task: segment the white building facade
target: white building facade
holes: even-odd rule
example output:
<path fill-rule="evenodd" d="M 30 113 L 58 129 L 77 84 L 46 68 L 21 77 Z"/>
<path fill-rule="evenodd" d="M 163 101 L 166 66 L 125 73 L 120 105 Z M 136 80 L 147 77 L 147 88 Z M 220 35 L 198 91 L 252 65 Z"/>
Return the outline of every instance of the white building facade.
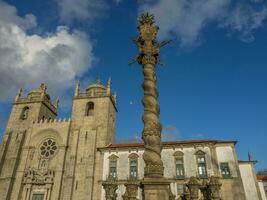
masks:
<path fill-rule="evenodd" d="M 176 199 L 181 199 L 181 196 L 184 192 L 184 186 L 190 177 L 197 177 L 201 180 L 204 180 L 212 176 L 220 177 L 220 182 L 222 183 L 221 192 L 222 199 L 229 200 L 262 200 L 260 190 L 254 170 L 254 164 L 251 162 L 238 162 L 236 154 L 235 147 L 236 141 L 199 140 L 193 141 L 163 142 L 162 157 L 164 165 L 164 176 L 170 183 L 170 188 Z M 110 176 L 115 177 L 118 184 L 117 195 L 117 199 L 119 200 L 123 199 L 122 196 L 125 192 L 125 184 L 129 178 L 135 178 L 140 181 L 144 178 L 144 163 L 142 156 L 144 149 L 143 144 L 112 144 L 106 147 L 98 149 L 103 155 L 103 182 Z M 138 189 L 138 199 L 142 200 L 142 191 L 140 187 Z M 105 200 L 105 190 L 102 189 L 101 199 Z M 199 199 L 203 199 L 201 195 Z"/>

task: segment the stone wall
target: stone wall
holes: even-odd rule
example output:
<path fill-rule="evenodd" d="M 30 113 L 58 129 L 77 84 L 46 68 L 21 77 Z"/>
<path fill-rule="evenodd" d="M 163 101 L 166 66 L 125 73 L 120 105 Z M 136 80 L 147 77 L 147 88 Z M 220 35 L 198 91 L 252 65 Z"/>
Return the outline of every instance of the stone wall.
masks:
<path fill-rule="evenodd" d="M 247 161 L 249 162 L 240 161 L 239 164 L 240 171 L 244 189 L 245 191 L 246 199 L 249 200 L 251 199 L 256 200 L 262 200 L 259 187 L 254 170 L 254 162 Z"/>
<path fill-rule="evenodd" d="M 110 94 L 110 80 L 108 89 L 98 83 L 88 87 L 85 93 L 79 93 L 79 88 L 75 94 L 72 112 L 71 119 L 56 119 L 57 102 L 55 106 L 51 101 L 49 96 L 46 92 L 46 87 L 43 83 L 39 89 L 31 91 L 27 97 L 21 97 L 21 90 L 17 95 L 13 106 L 0 149 L 0 195 L 2 200 L 31 200 L 33 193 L 43 193 L 46 200 L 55 200 L 53 199 L 70 200 L 75 199 L 84 200 L 92 199 L 96 200 L 100 199 L 101 193 L 101 185 L 103 165 L 103 155 L 96 151 L 97 147 L 102 147 L 115 142 L 116 108 L 116 97 Z M 94 102 L 94 110 L 93 115 L 86 116 L 87 102 Z M 21 118 L 24 107 L 28 109 L 27 117 Z"/>

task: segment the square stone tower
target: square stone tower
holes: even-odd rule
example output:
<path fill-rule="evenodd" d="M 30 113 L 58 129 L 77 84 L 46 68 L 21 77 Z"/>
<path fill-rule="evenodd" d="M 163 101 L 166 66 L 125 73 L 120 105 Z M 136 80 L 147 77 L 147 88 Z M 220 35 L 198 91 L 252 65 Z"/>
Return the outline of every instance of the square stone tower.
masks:
<path fill-rule="evenodd" d="M 106 146 L 111 143 L 114 143 L 115 139 L 116 105 L 116 96 L 112 96 L 110 91 L 111 83 L 109 79 L 107 87 L 100 84 L 100 80 L 97 80 L 95 84 L 89 86 L 85 92 L 80 92 L 79 83 L 76 84 L 75 93 L 73 101 L 71 127 L 69 141 L 69 147 L 67 151 L 66 163 L 62 194 L 64 200 L 67 199 L 77 199 L 81 200 L 90 199 L 100 199 L 102 174 L 103 168 L 103 156 L 97 150 L 97 148 Z"/>
<path fill-rule="evenodd" d="M 23 172 L 19 172 L 18 168 L 23 156 L 22 151 L 25 146 L 25 142 L 26 138 L 29 134 L 29 130 L 31 126 L 33 121 L 37 121 L 43 119 L 54 119 L 57 115 L 57 103 L 55 104 L 52 103 L 49 95 L 47 94 L 45 85 L 41 84 L 39 88 L 35 90 L 30 91 L 26 98 L 21 96 L 22 90 L 20 89 L 17 93 L 7 125 L 6 129 L 0 149 L 0 193 L 1 199 L 10 199 L 11 197 L 12 191 L 16 184 L 20 185 L 23 177 Z"/>
<path fill-rule="evenodd" d="M 79 83 L 76 86 L 73 101 L 71 118 L 67 120 L 56 119 L 57 113 L 58 101 L 52 103 L 43 83 L 38 89 L 29 92 L 26 97 L 22 97 L 22 90 L 17 93 L 6 129 L 3 142 L 0 146 L 0 200 L 56 200 L 71 200 L 75 199 L 84 200 L 99 200 L 101 193 L 101 184 L 103 168 L 103 155 L 96 148 L 107 146 L 115 141 L 116 103 L 116 96 L 111 95 L 111 81 L 109 80 L 107 86 L 101 85 L 99 80 L 94 84 L 90 85 L 84 92 L 80 92 Z"/>

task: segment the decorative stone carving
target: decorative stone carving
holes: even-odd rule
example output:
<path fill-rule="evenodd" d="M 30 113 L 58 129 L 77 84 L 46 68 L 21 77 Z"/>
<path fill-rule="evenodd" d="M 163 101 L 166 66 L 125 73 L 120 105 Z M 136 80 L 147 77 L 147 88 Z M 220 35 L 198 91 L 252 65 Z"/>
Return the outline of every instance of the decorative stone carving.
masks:
<path fill-rule="evenodd" d="M 115 178 L 111 176 L 109 176 L 107 180 L 102 183 L 103 186 L 105 191 L 105 196 L 106 200 L 116 200 L 117 196 L 116 190 L 118 189 L 118 186 Z"/>
<path fill-rule="evenodd" d="M 189 190 L 185 185 L 184 188 L 184 192 L 181 196 L 181 199 L 184 200 L 190 200 L 190 194 Z"/>
<path fill-rule="evenodd" d="M 48 169 L 48 161 L 49 163 L 48 159 L 42 158 L 39 163 L 39 168 L 38 169 L 43 172 L 47 171 Z"/>
<path fill-rule="evenodd" d="M 186 185 L 188 187 L 190 195 L 190 199 L 193 200 L 198 200 L 199 196 L 200 183 L 198 178 L 194 177 L 191 177 Z"/>
<path fill-rule="evenodd" d="M 32 160 L 34 156 L 35 152 L 35 149 L 34 148 L 30 148 L 29 153 L 29 160 Z"/>
<path fill-rule="evenodd" d="M 25 171 L 24 176 L 23 183 L 26 184 L 33 184 L 40 185 L 49 184 L 53 184 L 54 180 L 54 171 L 50 170 L 44 171 L 44 172 L 40 170 L 33 169 L 29 169 Z"/>
<path fill-rule="evenodd" d="M 127 183 L 125 183 L 126 190 L 124 194 L 125 195 L 122 195 L 123 200 L 135 200 L 139 199 L 135 196 L 137 196 L 138 188 L 140 184 L 139 182 L 132 178 L 133 179 L 129 179 Z"/>
<path fill-rule="evenodd" d="M 220 191 L 222 185 L 219 180 L 219 177 L 213 176 L 212 175 L 209 179 L 200 181 L 199 179 L 195 177 L 191 177 L 186 186 L 188 188 L 187 192 L 186 189 L 183 195 L 182 194 L 182 199 L 184 200 L 188 200 L 188 199 L 192 200 L 196 200 L 199 199 L 199 190 L 200 190 L 203 197 L 203 198 L 200 199 L 207 200 L 221 200 L 221 196 Z"/>
<path fill-rule="evenodd" d="M 211 200 L 218 200 L 222 199 L 220 197 L 220 191 L 222 184 L 220 182 L 218 177 L 212 176 L 211 176 L 209 180 L 209 184 L 208 185 L 209 189 L 210 197 Z"/>
<path fill-rule="evenodd" d="M 159 28 L 155 24 L 153 15 L 147 13 L 140 16 L 139 20 L 139 24 L 138 29 L 140 33 L 139 37 L 135 41 L 139 49 L 140 54 L 137 59 L 138 63 L 142 65 L 143 69 L 144 79 L 143 86 L 144 92 L 144 96 L 142 101 L 144 106 L 143 122 L 144 124 L 143 135 L 143 139 L 145 146 L 145 151 L 143 155 L 143 158 L 146 164 L 145 169 L 145 177 L 163 177 L 163 164 L 161 158 L 161 129 L 162 129 L 159 118 L 159 114 L 160 110 L 157 98 L 158 98 L 158 91 L 156 85 L 156 81 L 155 64 L 157 63 L 159 54 L 160 48 L 156 41 L 156 36 Z"/>
<path fill-rule="evenodd" d="M 203 200 L 209 200 L 210 198 L 210 196 L 208 188 L 208 181 L 204 179 L 201 184 L 200 189 L 201 192 L 203 197 Z"/>

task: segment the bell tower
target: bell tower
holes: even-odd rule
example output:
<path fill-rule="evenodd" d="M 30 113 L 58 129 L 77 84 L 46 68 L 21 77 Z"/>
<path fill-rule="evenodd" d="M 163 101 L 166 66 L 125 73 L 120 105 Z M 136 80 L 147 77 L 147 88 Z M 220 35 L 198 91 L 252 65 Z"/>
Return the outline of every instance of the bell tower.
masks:
<path fill-rule="evenodd" d="M 102 180 L 103 160 L 101 153 L 97 149 L 97 148 L 106 146 L 111 143 L 115 143 L 115 128 L 117 107 L 116 106 L 116 95 L 111 95 L 111 79 L 109 79 L 107 85 L 105 86 L 101 84 L 100 80 L 98 80 L 93 84 L 89 85 L 84 92 L 80 91 L 80 85 L 77 81 L 74 93 L 71 121 L 70 137 L 69 139 L 70 147 L 67 153 L 67 165 L 71 166 L 66 170 L 66 174 L 69 174 L 65 179 L 62 193 L 63 199 L 99 199 L 95 195 L 101 195 L 101 183 L 98 182 Z"/>
<path fill-rule="evenodd" d="M 75 92 L 73 101 L 72 116 L 72 124 L 75 129 L 79 129 L 86 132 L 87 130 L 87 137 L 91 137 L 89 130 L 97 130 L 97 139 L 96 143 L 97 147 L 102 147 L 115 142 L 115 125 L 117 108 L 116 105 L 116 96 L 111 94 L 111 79 L 108 80 L 107 86 L 102 85 L 98 79 L 95 84 L 89 85 L 83 93 L 80 90 L 79 82 L 76 83 Z"/>
<path fill-rule="evenodd" d="M 22 89 L 19 89 L 16 95 L 15 99 L 7 126 L 7 130 L 10 129 L 14 129 L 15 127 L 19 127 L 19 129 L 25 128 L 33 121 L 37 121 L 47 119 L 54 119 L 57 115 L 58 100 L 54 103 L 51 102 L 51 98 L 47 92 L 47 87 L 46 85 L 42 83 L 38 88 L 30 91 L 26 97 L 22 97 Z"/>
<path fill-rule="evenodd" d="M 51 101 L 50 97 L 47 92 L 47 87 L 43 84 L 38 88 L 29 92 L 26 97 L 22 97 L 22 89 L 19 89 L 17 93 L 13 104 L 12 109 L 7 125 L 3 139 L 3 143 L 0 147 L 0 189 L 1 199 L 10 199 L 14 183 L 17 177 L 16 173 L 17 173 L 19 162 L 21 158 L 25 139 L 26 139 L 33 122 L 46 119 L 53 119 L 57 116 L 57 112 L 58 100 L 54 105 Z"/>

